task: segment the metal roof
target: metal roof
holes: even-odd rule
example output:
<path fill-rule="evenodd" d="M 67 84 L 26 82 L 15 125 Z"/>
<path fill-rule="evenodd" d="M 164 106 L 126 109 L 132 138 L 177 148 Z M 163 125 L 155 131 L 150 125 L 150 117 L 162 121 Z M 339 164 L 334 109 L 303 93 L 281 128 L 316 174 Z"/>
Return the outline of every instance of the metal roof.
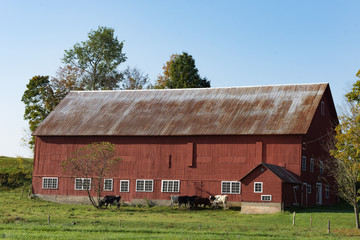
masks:
<path fill-rule="evenodd" d="M 32 134 L 38 136 L 172 136 L 195 135 L 258 135 L 281 134 L 306 134 L 314 114 L 327 87 L 327 83 L 314 84 L 282 85 L 245 87 L 186 89 L 149 90 L 86 91 L 73 91 L 68 94 L 39 126 Z"/>
<path fill-rule="evenodd" d="M 243 177 L 239 180 L 241 181 L 249 174 L 257 168 L 262 165 L 263 166 L 267 169 L 274 173 L 277 176 L 284 182 L 288 183 L 301 184 L 301 183 L 296 177 L 296 176 L 283 167 L 271 164 L 265 163 L 261 163 L 253 169 Z"/>

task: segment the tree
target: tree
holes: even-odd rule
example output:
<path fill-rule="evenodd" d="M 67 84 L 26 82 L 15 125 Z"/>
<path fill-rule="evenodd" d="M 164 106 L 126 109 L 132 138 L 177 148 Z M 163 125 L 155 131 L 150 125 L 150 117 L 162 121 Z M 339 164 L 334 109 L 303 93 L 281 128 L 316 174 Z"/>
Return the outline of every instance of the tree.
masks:
<path fill-rule="evenodd" d="M 119 87 L 119 83 L 121 80 L 121 74 L 117 69 L 120 64 L 126 61 L 126 55 L 122 52 L 123 42 L 118 41 L 117 37 L 114 37 L 114 29 L 99 26 L 97 30 L 91 30 L 88 34 L 88 39 L 87 41 L 75 44 L 72 49 L 66 50 L 62 60 L 64 63 L 83 70 L 86 74 L 85 81 L 87 90 L 96 90 L 100 89 L 104 90 L 115 89 Z"/>
<path fill-rule="evenodd" d="M 126 90 L 139 89 L 143 89 L 150 88 L 151 86 L 149 78 L 147 74 L 145 74 L 139 69 L 135 67 L 131 68 L 128 66 L 123 73 L 123 80 L 121 84 L 121 88 Z"/>
<path fill-rule="evenodd" d="M 51 87 L 50 81 L 49 80 L 49 76 L 34 76 L 29 82 L 26 87 L 27 87 L 24 93 L 21 100 L 25 104 L 25 108 L 24 119 L 29 121 L 29 125 L 30 131 L 33 132 L 36 128 L 46 117 L 53 109 L 55 107 L 54 98 L 54 93 Z M 31 137 L 28 143 L 31 149 L 34 149 L 35 138 Z"/>
<path fill-rule="evenodd" d="M 63 67 L 60 67 L 56 73 L 56 76 L 51 79 L 51 88 L 53 89 L 54 95 L 54 105 L 56 106 L 66 95 L 68 93 L 73 90 L 84 90 L 85 88 L 85 84 L 83 78 L 84 72 L 83 70 L 73 66 L 67 65 Z"/>
<path fill-rule="evenodd" d="M 79 177 L 83 178 L 90 179 L 90 181 L 83 182 L 83 187 L 86 191 L 88 195 L 90 201 L 94 207 L 99 208 L 101 193 L 103 190 L 104 179 L 114 173 L 117 165 L 121 159 L 116 157 L 115 145 L 108 142 L 96 142 L 85 146 L 72 153 L 71 157 L 63 161 L 62 164 L 63 171 L 69 173 L 73 177 Z M 95 192 L 95 198 L 91 193 L 92 191 Z"/>
<path fill-rule="evenodd" d="M 200 77 L 198 70 L 195 65 L 195 61 L 192 56 L 187 53 L 183 52 L 181 55 L 173 54 L 168 62 L 163 67 L 164 71 L 163 75 L 158 77 L 157 84 L 156 82 L 155 88 L 203 88 L 210 87 L 210 81 L 205 78 Z"/>
<path fill-rule="evenodd" d="M 340 197 L 353 206 L 356 223 L 356 228 L 360 229 L 359 220 L 360 194 L 360 117 L 359 88 L 360 84 L 358 80 L 353 86 L 353 90 L 346 95 L 350 107 L 350 111 L 341 115 L 340 118 L 340 123 L 336 128 L 336 134 L 334 138 L 330 143 L 331 148 L 330 153 L 332 157 L 325 161 L 325 169 L 328 174 L 333 177 L 337 184 L 337 192 Z"/>

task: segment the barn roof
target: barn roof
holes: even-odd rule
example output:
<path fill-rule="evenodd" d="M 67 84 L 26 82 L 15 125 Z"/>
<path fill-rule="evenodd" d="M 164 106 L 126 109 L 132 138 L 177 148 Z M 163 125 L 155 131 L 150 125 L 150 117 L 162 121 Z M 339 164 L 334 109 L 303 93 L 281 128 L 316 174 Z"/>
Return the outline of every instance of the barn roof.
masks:
<path fill-rule="evenodd" d="M 283 167 L 276 165 L 265 163 L 261 163 L 253 169 L 243 177 L 239 180 L 241 181 L 245 178 L 253 171 L 260 166 L 264 166 L 264 167 L 272 172 L 284 182 L 288 183 L 301 184 L 301 182 L 296 178 L 294 174 L 293 174 Z"/>
<path fill-rule="evenodd" d="M 327 83 L 314 84 L 280 85 L 245 87 L 187 89 L 149 90 L 84 91 L 73 91 L 68 94 L 39 126 L 32 134 L 38 136 L 171 136 L 194 135 L 249 135 L 288 134 L 306 134 L 315 112 L 328 85 Z"/>

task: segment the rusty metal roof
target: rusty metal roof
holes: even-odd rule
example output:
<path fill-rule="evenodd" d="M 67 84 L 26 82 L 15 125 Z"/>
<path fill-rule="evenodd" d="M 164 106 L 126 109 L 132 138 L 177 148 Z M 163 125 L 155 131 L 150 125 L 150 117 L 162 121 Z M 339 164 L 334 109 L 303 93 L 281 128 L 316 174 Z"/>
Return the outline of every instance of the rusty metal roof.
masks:
<path fill-rule="evenodd" d="M 260 166 L 264 166 L 264 167 L 272 172 L 284 182 L 288 183 L 301 184 L 301 183 L 294 174 L 290 172 L 286 169 L 283 167 L 276 165 L 265 163 L 261 163 L 240 179 L 241 182 L 248 174 L 249 174 L 253 171 Z"/>
<path fill-rule="evenodd" d="M 39 126 L 32 134 L 38 136 L 172 136 L 195 135 L 249 135 L 288 134 L 306 134 L 314 114 L 327 87 L 327 82 L 319 84 L 278 85 L 268 86 L 240 87 L 193 89 L 141 90 L 95 91 L 74 91 L 69 93 Z"/>

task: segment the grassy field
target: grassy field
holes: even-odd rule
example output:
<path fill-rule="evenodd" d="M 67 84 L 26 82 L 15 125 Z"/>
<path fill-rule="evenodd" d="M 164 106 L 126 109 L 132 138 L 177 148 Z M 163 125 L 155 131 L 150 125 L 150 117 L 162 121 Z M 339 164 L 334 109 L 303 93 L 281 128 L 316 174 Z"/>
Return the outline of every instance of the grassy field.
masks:
<path fill-rule="evenodd" d="M 354 216 L 351 208 L 344 206 L 305 209 L 296 211 L 296 225 L 292 226 L 292 210 L 282 213 L 266 215 L 242 215 L 239 209 L 219 210 L 207 209 L 203 210 L 171 209 L 167 207 L 147 207 L 123 206 L 119 209 L 97 209 L 87 205 L 64 205 L 28 198 L 28 186 L 20 187 L 14 189 L 10 186 L 18 185 L 23 177 L 28 183 L 31 171 L 31 159 L 22 159 L 0 157 L 0 176 L 4 176 L 0 185 L 0 239 L 149 239 L 282 239 L 360 239 L 360 231 L 354 229 Z M 331 220 L 331 233 L 327 234 L 327 220 Z M 310 214 L 313 220 L 311 230 L 309 225 Z M 50 223 L 47 222 L 50 215 Z"/>
<path fill-rule="evenodd" d="M 23 193 L 22 188 L 12 190 L 2 191 L 0 195 L 0 238 L 11 239 L 360 239 L 360 231 L 354 229 L 354 218 L 351 208 L 338 206 L 334 208 L 315 208 L 304 210 L 298 210 L 296 214 L 296 226 L 292 225 L 292 213 L 288 212 L 266 215 L 245 215 L 240 213 L 239 209 L 219 210 L 206 209 L 202 210 L 171 209 L 167 207 L 140 207 L 128 206 L 117 209 L 98 209 L 85 205 L 64 205 L 43 201 L 39 199 L 29 199 L 26 193 Z M 327 234 L 327 220 L 331 220 L 331 233 Z M 309 223 L 310 214 L 312 216 L 313 226 L 310 230 Z M 47 223 L 50 214 L 50 224 Z"/>

